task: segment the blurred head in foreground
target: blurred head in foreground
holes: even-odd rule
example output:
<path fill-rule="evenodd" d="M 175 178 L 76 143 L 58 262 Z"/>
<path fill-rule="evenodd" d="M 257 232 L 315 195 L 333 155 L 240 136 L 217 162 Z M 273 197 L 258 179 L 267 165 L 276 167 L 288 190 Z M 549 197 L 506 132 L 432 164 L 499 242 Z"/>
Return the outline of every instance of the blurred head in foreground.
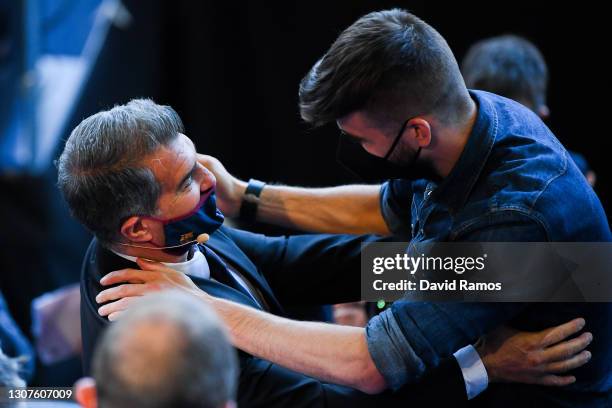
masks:
<path fill-rule="evenodd" d="M 105 333 L 96 349 L 93 365 L 93 378 L 82 378 L 76 385 L 76 398 L 83 407 L 109 407 L 113 408 L 132 407 L 148 408 L 167 407 L 185 408 L 189 407 L 210 408 L 234 407 L 237 373 L 237 361 L 235 352 L 229 343 L 225 329 L 212 309 L 184 294 L 170 291 L 147 295 L 126 312 Z"/>

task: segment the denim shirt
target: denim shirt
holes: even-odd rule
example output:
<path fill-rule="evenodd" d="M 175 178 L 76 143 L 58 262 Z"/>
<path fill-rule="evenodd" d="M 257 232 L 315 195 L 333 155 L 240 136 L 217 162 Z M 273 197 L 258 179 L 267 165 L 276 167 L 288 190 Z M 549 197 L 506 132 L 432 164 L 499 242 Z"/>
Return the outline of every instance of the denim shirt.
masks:
<path fill-rule="evenodd" d="M 610 241 L 612 237 L 604 211 L 598 198 L 565 149 L 542 121 L 528 109 L 513 101 L 487 92 L 469 91 L 478 108 L 477 118 L 462 154 L 449 175 L 438 184 L 425 180 L 391 180 L 381 186 L 381 209 L 389 229 L 403 241 L 459 241 L 501 242 L 522 241 L 572 241 L 587 242 Z M 464 345 L 475 342 L 481 335 L 503 323 L 528 331 L 540 330 L 581 316 L 586 319 L 586 329 L 594 333 L 594 339 L 589 348 L 593 354 L 593 360 L 575 372 L 578 381 L 566 389 L 599 392 L 611 391 L 612 384 L 612 305 L 607 303 L 540 304 L 498 303 L 439 303 L 402 301 L 394 303 L 391 308 L 371 320 L 367 328 L 368 347 L 374 361 L 392 389 L 420 378 L 424 372 Z M 556 393 L 559 388 L 541 388 L 547 392 Z"/>

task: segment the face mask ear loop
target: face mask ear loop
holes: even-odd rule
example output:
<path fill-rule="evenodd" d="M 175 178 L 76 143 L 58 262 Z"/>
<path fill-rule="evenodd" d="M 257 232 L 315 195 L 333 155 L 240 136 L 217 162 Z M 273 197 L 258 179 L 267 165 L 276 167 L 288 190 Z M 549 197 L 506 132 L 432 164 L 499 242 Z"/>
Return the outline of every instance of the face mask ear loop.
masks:
<path fill-rule="evenodd" d="M 210 238 L 209 234 L 203 233 L 196 237 L 196 239 L 179 245 L 162 247 L 150 247 L 139 245 L 129 244 L 118 242 L 115 243 L 117 244 L 130 247 L 146 249 L 160 250 L 173 249 L 189 245 L 194 243 L 203 244 L 207 242 Z"/>
<path fill-rule="evenodd" d="M 402 136 L 410 119 L 407 119 L 403 124 L 399 132 L 393 142 L 387 153 L 382 159 L 387 160 L 390 156 L 394 150 Z"/>

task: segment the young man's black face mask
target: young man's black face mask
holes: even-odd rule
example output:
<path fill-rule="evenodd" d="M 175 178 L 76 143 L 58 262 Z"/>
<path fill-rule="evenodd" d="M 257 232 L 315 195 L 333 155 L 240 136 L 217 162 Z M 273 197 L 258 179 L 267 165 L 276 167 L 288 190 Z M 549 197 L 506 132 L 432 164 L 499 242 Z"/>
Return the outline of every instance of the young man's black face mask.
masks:
<path fill-rule="evenodd" d="M 423 178 L 430 179 L 437 179 L 436 175 L 428 165 L 418 162 L 421 150 L 420 146 L 409 165 L 399 165 L 391 162 L 388 159 L 396 147 L 409 121 L 405 121 L 387 153 L 384 157 L 378 157 L 367 152 L 356 139 L 344 132 L 341 132 L 338 145 L 336 158 L 339 163 L 365 182 L 379 182 L 390 179 L 400 179 L 415 180 Z"/>

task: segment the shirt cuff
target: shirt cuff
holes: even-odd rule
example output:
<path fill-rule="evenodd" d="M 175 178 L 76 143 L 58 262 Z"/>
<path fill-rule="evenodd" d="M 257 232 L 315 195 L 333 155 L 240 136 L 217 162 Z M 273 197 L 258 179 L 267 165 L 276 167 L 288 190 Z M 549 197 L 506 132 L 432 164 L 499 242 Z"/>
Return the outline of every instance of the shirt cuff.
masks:
<path fill-rule="evenodd" d="M 406 216 L 399 215 L 395 209 L 399 206 L 406 204 L 404 203 L 398 204 L 396 199 L 392 191 L 390 181 L 386 181 L 381 186 L 379 196 L 379 202 L 382 216 L 390 232 L 396 236 L 409 241 L 411 236 L 410 221 L 410 213 L 408 212 Z M 407 211 L 411 210 L 409 205 Z"/>
<path fill-rule="evenodd" d="M 461 369 L 466 389 L 468 400 L 472 399 L 484 391 L 488 386 L 488 377 L 486 369 L 478 353 L 472 345 L 468 345 L 455 352 L 454 356 L 458 363 Z"/>
<path fill-rule="evenodd" d="M 412 347 L 405 337 L 390 308 L 389 309 L 371 319 L 366 328 L 366 337 L 368 350 L 373 361 L 378 370 L 384 378 L 388 387 L 394 390 L 396 390 L 406 383 L 414 382 L 422 376 L 426 368 L 424 362 L 417 356 Z"/>

